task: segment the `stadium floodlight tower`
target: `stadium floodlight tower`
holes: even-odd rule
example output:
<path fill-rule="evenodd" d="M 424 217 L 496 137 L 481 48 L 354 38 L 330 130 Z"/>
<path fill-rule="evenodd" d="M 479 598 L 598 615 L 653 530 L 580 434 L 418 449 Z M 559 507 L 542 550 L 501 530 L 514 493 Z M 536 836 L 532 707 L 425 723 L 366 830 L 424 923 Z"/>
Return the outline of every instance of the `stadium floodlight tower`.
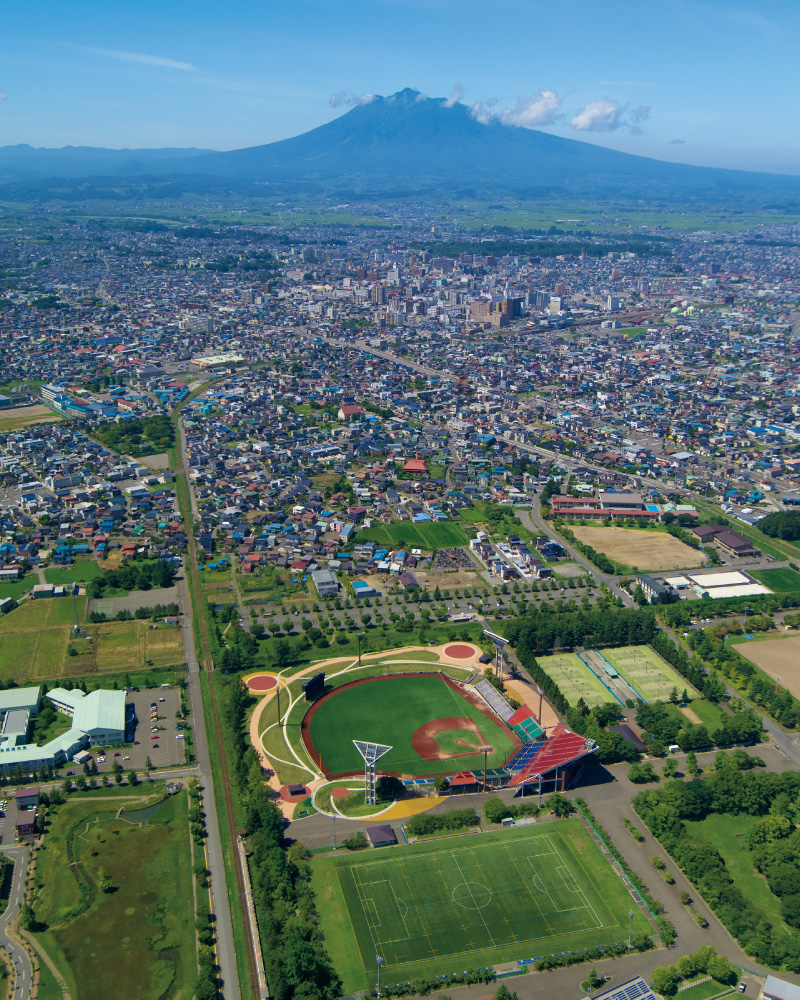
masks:
<path fill-rule="evenodd" d="M 504 647 L 508 644 L 509 640 L 485 628 L 483 634 L 492 641 L 496 649 L 495 670 L 497 678 L 502 678 L 504 665 Z"/>
<path fill-rule="evenodd" d="M 375 805 L 376 801 L 375 782 L 375 763 L 393 748 L 389 746 L 368 742 L 353 740 L 354 745 L 364 760 L 365 766 L 365 803 Z"/>

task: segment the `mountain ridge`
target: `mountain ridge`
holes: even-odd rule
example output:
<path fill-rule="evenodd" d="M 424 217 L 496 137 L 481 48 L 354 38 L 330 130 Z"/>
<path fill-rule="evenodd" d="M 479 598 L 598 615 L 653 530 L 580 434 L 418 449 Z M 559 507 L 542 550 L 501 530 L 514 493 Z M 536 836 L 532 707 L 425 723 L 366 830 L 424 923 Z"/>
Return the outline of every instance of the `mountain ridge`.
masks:
<path fill-rule="evenodd" d="M 466 106 L 424 96 L 409 88 L 388 97 L 377 97 L 312 130 L 284 140 L 231 151 L 164 149 L 105 150 L 99 147 L 66 147 L 61 150 L 38 150 L 23 146 L 0 147 L 0 182 L 34 180 L 49 177 L 112 177 L 202 178 L 233 183 L 286 186 L 310 184 L 326 192 L 403 189 L 409 191 L 461 187 L 556 196 L 646 198 L 800 197 L 800 176 L 762 173 L 677 164 L 609 149 L 531 129 L 476 120 Z"/>

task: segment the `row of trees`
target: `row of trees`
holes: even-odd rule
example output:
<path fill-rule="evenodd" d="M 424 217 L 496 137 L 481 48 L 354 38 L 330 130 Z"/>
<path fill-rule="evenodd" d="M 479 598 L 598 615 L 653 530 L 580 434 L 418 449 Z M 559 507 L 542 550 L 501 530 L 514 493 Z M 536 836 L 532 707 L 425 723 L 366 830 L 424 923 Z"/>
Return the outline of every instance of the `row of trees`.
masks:
<path fill-rule="evenodd" d="M 800 933 L 793 928 L 800 926 L 800 868 L 798 851 L 800 836 L 794 834 L 794 825 L 800 813 L 800 773 L 791 771 L 780 774 L 752 771 L 742 772 L 728 755 L 719 752 L 713 773 L 708 777 L 687 782 L 673 781 L 658 788 L 639 792 L 633 803 L 636 811 L 746 951 L 764 965 L 800 972 Z M 695 835 L 687 822 L 700 820 L 713 813 L 765 817 L 753 827 L 750 841 L 754 864 L 763 864 L 765 877 L 772 876 L 781 899 L 781 916 L 793 929 L 786 931 L 776 922 L 772 913 L 761 909 L 736 885 L 716 845 Z M 783 817 L 790 822 L 788 826 L 774 818 Z"/>
<path fill-rule="evenodd" d="M 128 591 L 153 589 L 170 587 L 174 583 L 175 569 L 170 562 L 155 557 L 132 559 L 114 570 L 105 570 L 87 584 L 86 591 L 88 597 L 93 599 L 102 598 L 106 589 L 120 589 Z"/>
<path fill-rule="evenodd" d="M 133 613 L 124 609 L 120 610 L 115 616 L 115 620 L 155 620 L 170 616 L 177 616 L 181 613 L 178 603 L 169 603 L 137 608 Z M 100 623 L 108 620 L 106 613 L 94 611 L 89 616 L 89 621 L 93 623 Z"/>
<path fill-rule="evenodd" d="M 677 994 L 680 981 L 688 983 L 699 976 L 709 975 L 718 982 L 727 985 L 734 984 L 739 977 L 727 957 L 718 954 L 713 946 L 708 945 L 702 947 L 695 953 L 683 956 L 673 965 L 666 967 L 656 967 L 651 974 L 652 987 L 663 996 L 672 996 Z"/>
<path fill-rule="evenodd" d="M 266 974 L 274 1000 L 332 1000 L 341 994 L 341 982 L 323 945 L 323 937 L 318 925 L 306 848 L 299 843 L 286 844 L 282 815 L 271 798 L 259 760 L 247 736 L 247 710 L 250 698 L 240 680 L 231 677 L 220 690 L 220 699 L 230 751 L 234 790 L 243 806 L 251 856 L 250 869 Z"/>

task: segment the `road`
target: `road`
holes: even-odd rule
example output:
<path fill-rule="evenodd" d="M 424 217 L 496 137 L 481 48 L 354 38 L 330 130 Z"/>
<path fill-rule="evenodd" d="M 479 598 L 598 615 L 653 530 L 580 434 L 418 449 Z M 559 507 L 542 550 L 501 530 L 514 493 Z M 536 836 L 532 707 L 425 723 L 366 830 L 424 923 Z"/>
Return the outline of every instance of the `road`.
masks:
<path fill-rule="evenodd" d="M 24 897 L 24 889 L 27 873 L 30 849 L 27 845 L 23 846 L 13 846 L 3 847 L 3 853 L 14 862 L 14 869 L 11 889 L 7 909 L 0 918 L 0 933 L 4 939 L 3 946 L 13 962 L 16 979 L 13 1000 L 26 1000 L 30 994 L 32 979 L 32 969 L 30 959 L 27 952 L 17 939 L 8 933 L 9 924 L 18 917 Z"/>
<path fill-rule="evenodd" d="M 615 582 L 615 577 L 602 572 L 564 539 L 560 535 L 558 541 L 574 560 L 589 572 L 597 584 L 603 584 L 615 596 L 621 599 L 625 607 L 633 607 L 635 603 L 630 595 L 619 587 Z M 540 495 L 534 498 L 530 511 L 523 509 L 516 510 L 517 515 L 528 530 L 552 536 L 554 530 L 546 524 L 540 513 Z"/>

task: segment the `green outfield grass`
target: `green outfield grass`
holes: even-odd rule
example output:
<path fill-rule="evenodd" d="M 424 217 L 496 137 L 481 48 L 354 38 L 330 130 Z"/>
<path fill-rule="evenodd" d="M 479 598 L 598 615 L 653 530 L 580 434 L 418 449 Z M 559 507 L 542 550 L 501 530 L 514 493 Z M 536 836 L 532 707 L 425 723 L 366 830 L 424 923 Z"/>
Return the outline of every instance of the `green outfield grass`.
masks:
<path fill-rule="evenodd" d="M 533 831 L 530 827 L 448 839 L 437 847 L 428 842 L 397 849 L 374 851 L 365 854 L 321 857 L 312 862 L 312 878 L 326 943 L 347 992 L 374 987 L 375 955 L 383 957 L 383 984 L 404 982 L 421 975 L 437 975 L 627 940 L 632 897 L 577 818 L 545 824 Z M 638 906 L 634 906 L 634 935 L 651 929 Z"/>
<path fill-rule="evenodd" d="M 613 695 L 574 653 L 564 653 L 536 658 L 539 666 L 548 673 L 557 684 L 565 698 L 574 706 L 581 697 L 589 707 L 615 701 Z"/>
<path fill-rule="evenodd" d="M 673 688 L 677 688 L 680 694 L 685 688 L 691 698 L 699 696 L 687 680 L 679 675 L 671 666 L 649 647 L 644 645 L 637 645 L 599 651 L 646 702 L 667 701 Z"/>
<path fill-rule="evenodd" d="M 395 548 L 401 545 L 407 549 L 418 548 L 425 550 L 466 546 L 469 541 L 460 525 L 453 522 L 436 522 L 417 524 L 403 522 L 386 525 L 376 525 L 370 528 L 359 530 L 357 536 L 359 541 L 372 541 L 391 548 Z"/>
<path fill-rule="evenodd" d="M 363 760 L 353 745 L 352 740 L 371 741 L 394 747 L 381 759 L 380 770 L 411 776 L 444 774 L 484 767 L 483 755 L 469 751 L 471 747 L 489 744 L 495 748 L 488 758 L 489 767 L 502 766 L 517 746 L 508 729 L 498 721 L 487 716 L 450 686 L 437 673 L 417 676 L 386 677 L 343 689 L 321 704 L 311 719 L 309 730 L 310 739 L 327 769 L 334 775 L 363 770 Z M 465 721 L 457 728 L 473 731 L 459 734 L 468 744 L 457 746 L 448 731 L 442 732 L 438 748 L 448 756 L 438 760 L 424 760 L 412 747 L 412 736 L 424 724 L 454 717 Z M 470 721 L 477 727 L 477 733 L 471 728 Z M 449 756 L 455 751 L 460 756 Z"/>
<path fill-rule="evenodd" d="M 753 577 L 771 590 L 778 593 L 800 591 L 800 574 L 788 567 L 774 569 L 756 570 L 749 572 Z"/>

